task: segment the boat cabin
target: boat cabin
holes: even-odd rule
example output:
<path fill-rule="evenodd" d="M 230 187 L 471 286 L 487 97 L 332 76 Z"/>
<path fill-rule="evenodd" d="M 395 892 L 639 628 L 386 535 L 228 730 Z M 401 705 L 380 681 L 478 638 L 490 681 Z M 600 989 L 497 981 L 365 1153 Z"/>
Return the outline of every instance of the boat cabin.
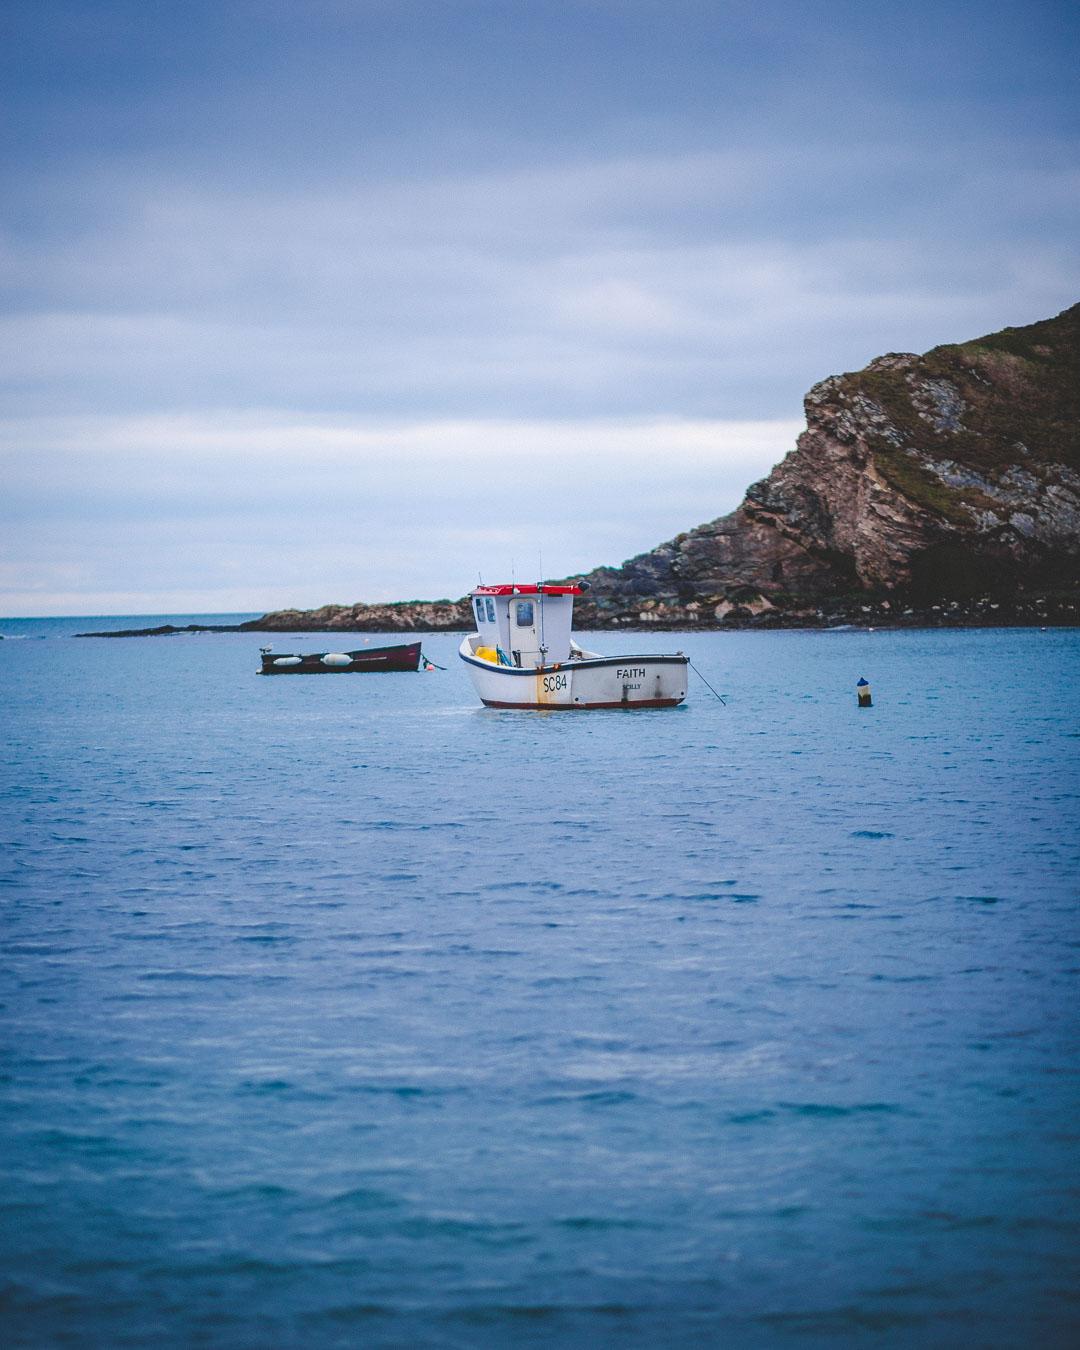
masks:
<path fill-rule="evenodd" d="M 474 654 L 499 664 L 528 669 L 565 662 L 570 658 L 573 605 L 573 596 L 583 593 L 580 585 L 525 584 L 479 585 L 472 593 L 471 600 L 479 638 Z"/>

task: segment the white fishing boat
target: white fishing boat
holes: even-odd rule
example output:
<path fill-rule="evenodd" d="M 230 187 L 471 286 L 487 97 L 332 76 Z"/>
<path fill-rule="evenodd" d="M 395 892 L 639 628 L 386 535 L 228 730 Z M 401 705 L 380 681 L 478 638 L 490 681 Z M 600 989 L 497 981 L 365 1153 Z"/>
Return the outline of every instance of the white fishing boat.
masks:
<path fill-rule="evenodd" d="M 672 708 L 686 699 L 688 659 L 682 652 L 607 656 L 584 650 L 572 639 L 573 597 L 582 593 L 586 586 L 541 584 L 523 585 L 480 585 L 470 595 L 478 631 L 465 637 L 458 649 L 480 698 L 487 707 L 523 709 Z"/>

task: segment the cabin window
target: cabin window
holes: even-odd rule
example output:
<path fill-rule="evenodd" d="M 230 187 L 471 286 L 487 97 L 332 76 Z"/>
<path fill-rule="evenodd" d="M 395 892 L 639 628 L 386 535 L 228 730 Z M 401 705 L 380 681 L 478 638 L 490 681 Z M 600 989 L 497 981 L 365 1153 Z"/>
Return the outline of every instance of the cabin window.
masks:
<path fill-rule="evenodd" d="M 496 619 L 494 604 L 492 598 L 487 598 L 486 603 L 486 607 L 487 621 L 491 623 L 495 623 Z"/>
<path fill-rule="evenodd" d="M 483 599 L 476 597 L 474 600 L 475 609 L 478 621 L 478 622 L 483 623 L 485 618 L 484 603 Z"/>
<path fill-rule="evenodd" d="M 531 627 L 534 622 L 534 607 L 533 602 L 527 601 L 518 601 L 516 607 L 516 622 L 519 627 Z"/>

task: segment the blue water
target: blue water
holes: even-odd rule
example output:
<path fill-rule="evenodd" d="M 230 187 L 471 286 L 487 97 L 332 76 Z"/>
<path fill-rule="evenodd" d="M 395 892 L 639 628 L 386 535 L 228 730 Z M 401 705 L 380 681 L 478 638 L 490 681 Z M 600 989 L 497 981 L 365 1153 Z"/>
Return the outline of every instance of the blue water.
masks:
<path fill-rule="evenodd" d="M 724 708 L 696 681 L 678 711 L 532 714 L 481 710 L 447 636 L 424 640 L 443 673 L 310 679 L 257 679 L 258 634 L 99 641 L 64 637 L 90 621 L 3 621 L 0 633 L 48 631 L 43 641 L 0 641 L 4 754 L 0 797 L 4 1072 L 0 1116 L 0 1323 L 7 1346 L 1066 1346 L 1077 1342 L 1077 923 L 1080 633 L 1051 630 L 594 636 L 598 650 L 683 648 L 729 701 Z M 341 646 L 341 637 L 277 640 L 281 649 Z M 876 706 L 856 710 L 854 682 L 870 679 Z"/>

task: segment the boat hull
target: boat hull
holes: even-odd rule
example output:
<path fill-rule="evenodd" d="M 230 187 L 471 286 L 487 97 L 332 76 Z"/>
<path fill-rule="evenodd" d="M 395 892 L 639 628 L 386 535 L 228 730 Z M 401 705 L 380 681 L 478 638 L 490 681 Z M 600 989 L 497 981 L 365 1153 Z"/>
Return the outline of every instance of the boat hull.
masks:
<path fill-rule="evenodd" d="M 415 671 L 420 667 L 421 643 L 369 648 L 339 654 L 350 659 L 345 664 L 325 664 L 323 659 L 328 653 L 305 654 L 298 658 L 288 653 L 264 653 L 262 669 L 257 673 L 265 675 L 366 673 Z M 287 661 L 291 664 L 277 665 L 277 661 Z"/>
<path fill-rule="evenodd" d="M 528 670 L 499 666 L 473 656 L 467 638 L 459 651 L 482 703 L 491 708 L 538 710 L 640 709 L 678 706 L 686 698 L 688 658 L 682 654 L 646 654 L 616 657 L 591 657 Z"/>

